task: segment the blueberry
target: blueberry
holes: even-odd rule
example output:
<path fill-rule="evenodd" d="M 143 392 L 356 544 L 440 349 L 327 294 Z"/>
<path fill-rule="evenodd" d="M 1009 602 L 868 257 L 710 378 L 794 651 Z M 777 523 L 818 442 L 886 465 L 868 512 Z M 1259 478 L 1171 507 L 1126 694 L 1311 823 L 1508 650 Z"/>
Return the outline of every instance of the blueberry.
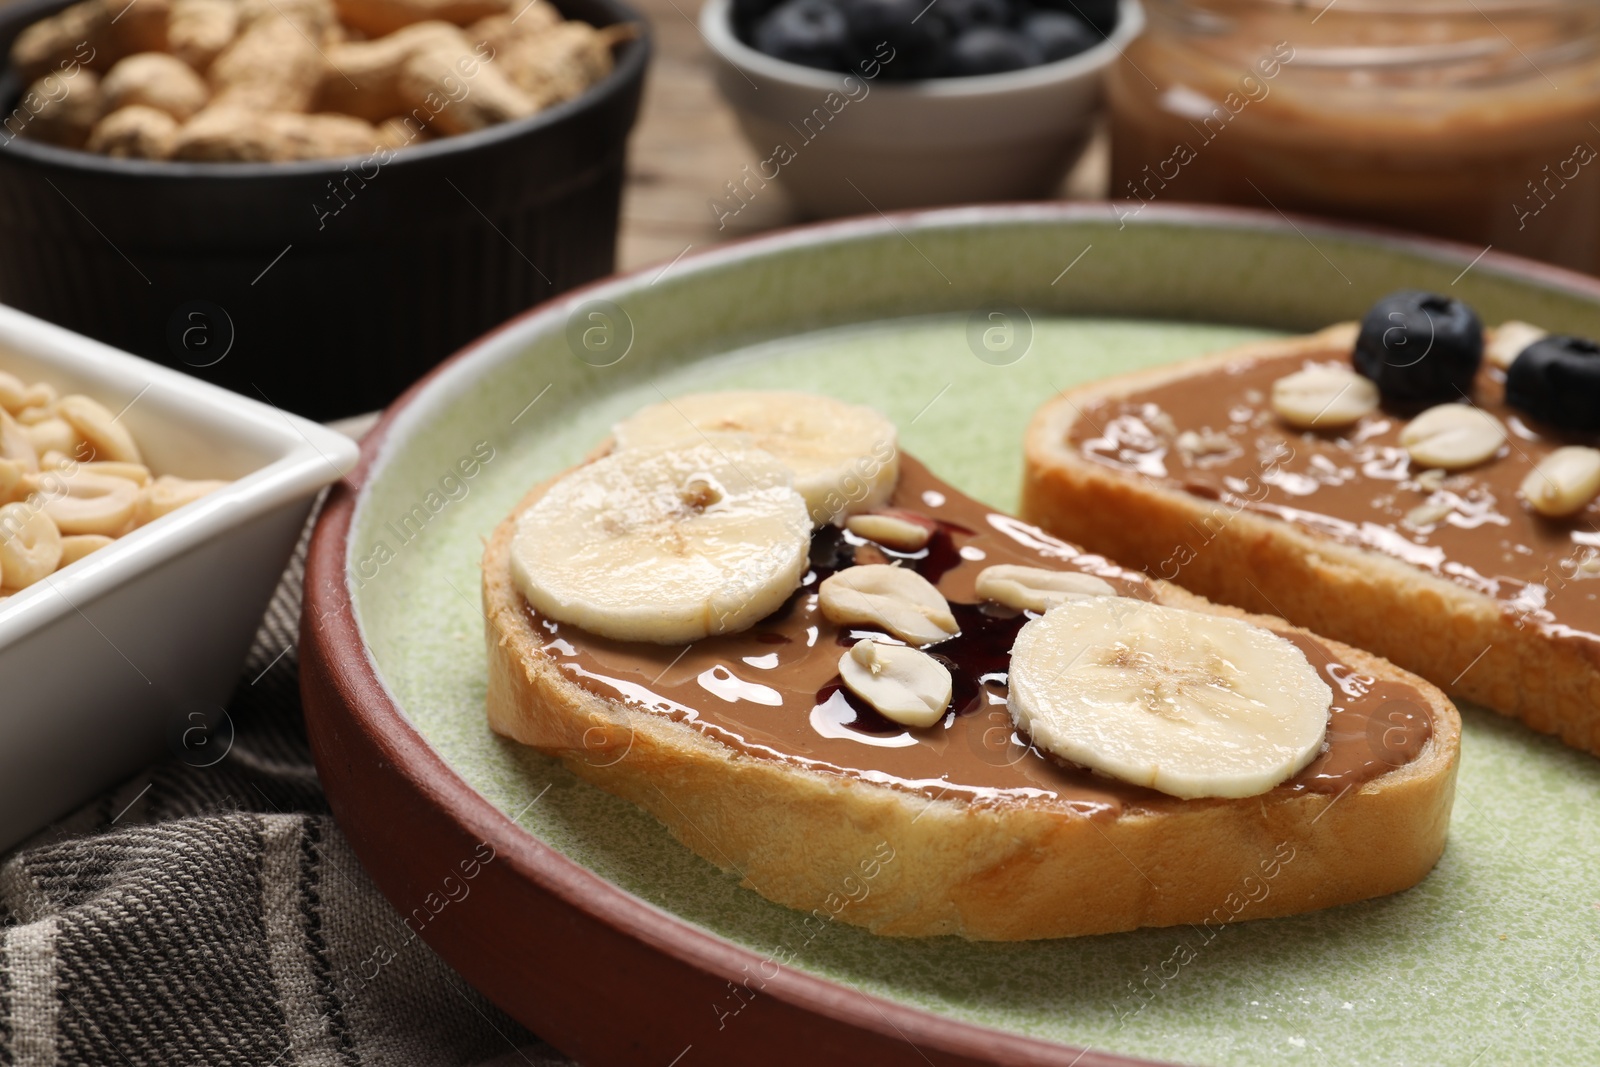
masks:
<path fill-rule="evenodd" d="M 731 0 L 731 19 L 735 30 L 739 37 L 747 43 L 753 43 L 753 35 L 756 26 L 762 18 L 778 5 L 781 0 Z"/>
<path fill-rule="evenodd" d="M 978 26 L 1006 27 L 1013 21 L 1013 11 L 1007 0 L 938 0 L 932 10 L 950 30 L 953 36 Z"/>
<path fill-rule="evenodd" d="M 754 47 L 773 57 L 808 66 L 825 69 L 846 70 L 850 55 L 850 39 L 845 17 L 829 0 L 787 0 L 761 19 L 754 32 Z"/>
<path fill-rule="evenodd" d="M 1471 395 L 1474 378 L 1482 359 L 1483 335 L 1481 322 L 1473 309 L 1455 299 L 1419 291 L 1400 291 L 1380 299 L 1363 318 L 1353 357 L 1356 370 L 1376 383 L 1384 400 L 1406 406 L 1455 401 Z"/>
<path fill-rule="evenodd" d="M 1055 11 L 1044 10 L 1032 13 L 1021 24 L 1021 32 L 1037 44 L 1047 62 L 1063 59 L 1082 52 L 1099 43 L 1103 38 L 1084 21 L 1074 16 Z"/>
<path fill-rule="evenodd" d="M 1117 0 L 1034 0 L 1038 7 L 1059 11 L 1081 19 L 1096 31 L 1096 41 L 1100 40 L 1111 33 L 1117 23 Z"/>
<path fill-rule="evenodd" d="M 928 0 L 844 0 L 843 10 L 856 56 L 862 59 L 872 57 L 881 61 L 881 72 L 885 78 L 902 80 L 932 75 L 948 36 L 940 20 L 925 13 Z M 883 46 L 893 50 L 891 54 L 880 51 Z M 884 61 L 885 54 L 893 57 Z"/>
<path fill-rule="evenodd" d="M 1584 431 L 1600 430 L 1600 346 L 1591 340 L 1569 336 L 1548 336 L 1527 347 L 1511 363 L 1506 376 L 1506 402 L 1537 420 L 1561 429 Z"/>
<path fill-rule="evenodd" d="M 951 76 L 966 76 L 992 74 L 1035 66 L 1043 62 L 1043 56 L 1037 44 L 1015 31 L 980 25 L 958 36 L 949 48 L 944 72 Z"/>

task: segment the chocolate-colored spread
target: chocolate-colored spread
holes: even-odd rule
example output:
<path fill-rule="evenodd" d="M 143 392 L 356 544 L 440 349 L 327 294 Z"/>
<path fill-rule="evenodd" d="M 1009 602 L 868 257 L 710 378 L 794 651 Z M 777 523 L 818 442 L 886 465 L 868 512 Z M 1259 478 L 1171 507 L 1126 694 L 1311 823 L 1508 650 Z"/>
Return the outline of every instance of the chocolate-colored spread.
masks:
<path fill-rule="evenodd" d="M 1154 590 L 1150 581 L 961 495 L 905 455 L 892 505 L 933 517 L 942 528 L 925 550 L 898 554 L 830 526 L 813 536 L 811 572 L 786 606 L 745 632 L 700 640 L 687 647 L 610 641 L 528 611 L 549 652 L 569 677 L 595 693 L 661 712 L 751 757 L 769 758 L 910 790 L 930 797 L 957 796 L 998 804 L 1024 798 L 1051 800 L 1089 814 L 1114 815 L 1126 809 L 1157 810 L 1210 801 L 1185 801 L 1091 773 L 1043 754 L 1016 733 L 1005 704 L 1010 644 L 1027 617 L 981 602 L 974 592 L 975 577 L 988 564 L 1009 563 L 1086 571 L 1107 580 L 1123 594 L 1150 600 Z M 839 628 L 824 619 L 816 604 L 817 584 L 840 567 L 899 558 L 934 582 L 951 603 L 962 634 L 929 649 L 951 668 L 954 681 L 952 710 L 932 728 L 908 729 L 884 719 L 841 686 L 836 664 L 847 646 L 877 631 Z M 1338 662 L 1320 641 L 1282 631 L 1320 671 L 1334 693 L 1325 750 L 1310 766 L 1274 791 L 1336 793 L 1416 758 L 1431 734 L 1431 721 L 1420 692 L 1406 684 L 1369 678 Z"/>
<path fill-rule="evenodd" d="M 1507 616 L 1559 639 L 1579 641 L 1600 656 L 1600 501 L 1567 519 L 1552 519 L 1533 513 L 1517 495 L 1520 484 L 1539 461 L 1559 446 L 1596 441 L 1535 426 L 1504 403 L 1504 372 L 1485 364 L 1476 381 L 1473 402 L 1505 423 L 1509 437 L 1500 454 L 1483 465 L 1444 477 L 1441 485 L 1424 478 L 1398 442 L 1407 415 L 1381 410 L 1341 433 L 1298 433 L 1282 425 L 1269 408 L 1272 382 L 1310 363 L 1351 364 L 1349 351 L 1331 350 L 1323 354 L 1242 359 L 1208 374 L 1193 376 L 1086 407 L 1069 438 L 1082 455 L 1126 471 L 1139 473 L 1207 499 L 1281 518 L 1345 543 L 1384 553 L 1497 600 Z M 1199 449 L 1179 447 L 1178 438 L 1187 431 L 1200 435 Z"/>
<path fill-rule="evenodd" d="M 1226 203 L 1382 224 L 1535 257 L 1592 273 L 1600 269 L 1600 185 L 1591 173 L 1600 143 L 1589 123 L 1600 110 L 1600 63 L 1596 63 L 1596 4 L 1504 3 L 1487 22 L 1477 1 L 1358 5 L 1227 0 L 1146 3 L 1147 28 L 1106 72 L 1111 131 L 1111 207 L 1122 218 L 1139 214 L 1147 203 L 1196 202 Z"/>

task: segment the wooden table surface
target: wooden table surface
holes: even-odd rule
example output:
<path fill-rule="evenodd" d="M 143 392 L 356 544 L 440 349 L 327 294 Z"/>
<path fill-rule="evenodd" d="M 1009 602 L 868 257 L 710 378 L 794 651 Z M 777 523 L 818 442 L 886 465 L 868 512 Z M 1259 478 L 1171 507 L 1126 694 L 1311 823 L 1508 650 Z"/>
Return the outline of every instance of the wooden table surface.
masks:
<path fill-rule="evenodd" d="M 672 260 L 689 249 L 703 249 L 721 241 L 804 220 L 777 183 L 720 231 L 709 203 L 746 164 L 756 165 L 760 157 L 742 138 L 733 114 L 714 87 L 707 45 L 696 27 L 699 0 L 633 0 L 650 20 L 655 34 L 655 54 L 647 80 L 640 118 L 632 137 L 617 262 L 619 272 Z M 1076 198 L 1104 197 L 1109 163 L 1104 135 L 1096 137 L 1083 159 L 1063 183 L 1061 195 Z"/>

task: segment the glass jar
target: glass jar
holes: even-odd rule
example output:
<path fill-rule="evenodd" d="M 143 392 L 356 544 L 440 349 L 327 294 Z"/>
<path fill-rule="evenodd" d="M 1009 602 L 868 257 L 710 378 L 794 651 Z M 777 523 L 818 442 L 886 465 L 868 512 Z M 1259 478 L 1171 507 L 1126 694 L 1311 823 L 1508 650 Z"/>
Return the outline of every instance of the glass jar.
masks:
<path fill-rule="evenodd" d="M 1157 199 L 1221 202 L 1372 222 L 1510 251 L 1600 274 L 1600 2 L 1581 0 L 1145 0 L 1149 26 L 1110 74 L 1109 93 L 1112 115 L 1112 199 L 1121 215 Z"/>

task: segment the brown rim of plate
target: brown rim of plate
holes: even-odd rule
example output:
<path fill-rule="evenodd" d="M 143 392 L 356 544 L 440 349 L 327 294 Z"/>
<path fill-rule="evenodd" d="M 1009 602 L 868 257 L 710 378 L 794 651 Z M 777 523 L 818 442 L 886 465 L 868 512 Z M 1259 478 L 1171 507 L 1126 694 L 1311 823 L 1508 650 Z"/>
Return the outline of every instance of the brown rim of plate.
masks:
<path fill-rule="evenodd" d="M 364 867 L 409 928 L 507 1013 L 586 1067 L 692 1067 L 712 1063 L 809 1066 L 816 1063 L 958 1067 L 1135 1067 L 1151 1061 L 1028 1038 L 924 1012 L 778 964 L 641 900 L 543 844 L 477 793 L 432 749 L 382 687 L 359 634 L 345 577 L 349 527 L 357 499 L 393 420 L 444 370 L 501 333 L 618 277 L 566 292 L 510 320 L 447 359 L 396 400 L 362 442 L 359 466 L 333 488 L 317 522 L 308 553 L 301 630 L 301 684 L 312 751 L 333 812 Z M 1149 204 L 1138 224 L 1211 224 L 1232 228 L 1330 232 L 1444 259 L 1480 264 L 1600 301 L 1600 282 L 1572 271 L 1441 240 L 1244 208 Z M 815 243 L 854 233 L 890 232 L 948 212 L 942 208 L 812 224 L 726 242 L 686 260 L 692 263 L 794 242 Z M 1110 205 L 1061 203 L 960 208 L 963 221 L 1116 219 Z M 619 277 L 647 278 L 658 266 Z"/>

